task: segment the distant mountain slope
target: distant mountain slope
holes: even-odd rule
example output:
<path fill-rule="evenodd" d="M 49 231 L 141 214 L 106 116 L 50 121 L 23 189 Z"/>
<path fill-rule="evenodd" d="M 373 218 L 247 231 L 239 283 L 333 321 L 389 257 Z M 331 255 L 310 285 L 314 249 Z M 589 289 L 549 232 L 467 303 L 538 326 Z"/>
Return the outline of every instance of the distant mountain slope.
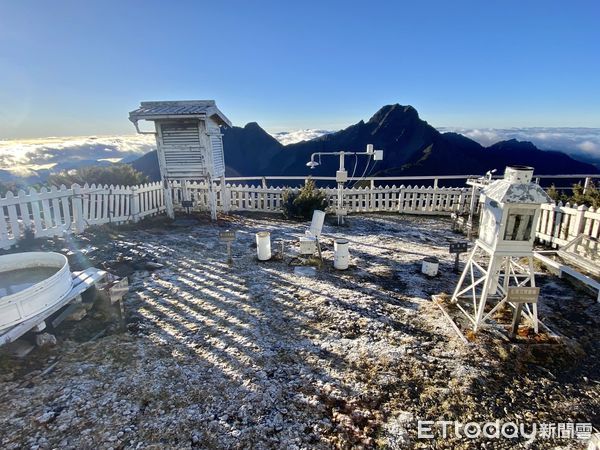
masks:
<path fill-rule="evenodd" d="M 131 161 L 131 166 L 135 169 L 143 173 L 152 181 L 160 181 L 160 172 L 157 154 L 156 149 L 147 153 L 141 157 L 132 162 Z"/>
<path fill-rule="evenodd" d="M 224 130 L 223 142 L 224 146 L 227 175 L 236 176 L 267 175 L 270 170 L 270 165 L 277 160 L 280 154 L 284 153 L 284 146 L 272 136 L 264 130 L 255 122 L 250 122 L 244 128 L 234 127 Z"/>
<path fill-rule="evenodd" d="M 384 149 L 384 159 L 367 170 L 372 175 L 397 175 L 482 174 L 491 169 L 503 170 L 506 165 L 515 164 L 532 165 L 538 173 L 548 174 L 567 173 L 599 173 L 593 165 L 578 161 L 563 153 L 540 150 L 531 143 L 512 140 L 499 142 L 489 147 L 485 147 L 462 135 L 455 133 L 441 133 L 419 117 L 418 112 L 413 107 L 396 104 L 385 106 L 375 113 L 367 122 L 361 121 L 342 130 L 310 140 L 284 146 L 266 132 L 257 123 L 249 123 L 244 128 L 234 127 L 224 130 L 224 144 L 227 175 L 255 176 L 266 175 L 322 175 L 333 176 L 338 166 L 338 158 L 322 158 L 320 166 L 311 171 L 305 166 L 312 152 L 323 151 L 364 151 L 367 144 L 374 144 L 376 149 Z M 159 178 L 155 156 L 148 154 L 134 162 L 133 166 L 155 179 Z M 365 167 L 365 158 L 358 161 L 357 176 L 362 175 Z M 354 158 L 348 157 L 346 161 L 347 168 L 351 175 L 354 165 Z"/>

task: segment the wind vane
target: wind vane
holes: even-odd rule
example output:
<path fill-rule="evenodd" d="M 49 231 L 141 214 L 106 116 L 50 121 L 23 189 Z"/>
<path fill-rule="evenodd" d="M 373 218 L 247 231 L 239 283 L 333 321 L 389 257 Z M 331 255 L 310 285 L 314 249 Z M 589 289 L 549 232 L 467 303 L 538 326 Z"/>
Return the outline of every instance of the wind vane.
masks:
<path fill-rule="evenodd" d="M 339 168 L 336 173 L 336 181 L 338 186 L 336 212 L 338 220 L 338 224 L 344 224 L 344 216 L 348 213 L 344 208 L 343 194 L 344 184 L 349 180 L 347 171 L 345 168 L 345 156 L 350 155 L 357 157 L 364 154 L 375 161 L 383 160 L 383 150 L 374 150 L 374 146 L 372 144 L 368 144 L 365 152 L 347 152 L 343 151 L 335 152 L 316 152 L 311 154 L 311 160 L 305 165 L 311 169 L 313 169 L 321 164 L 314 159 L 318 157 L 320 162 L 321 156 L 339 156 Z"/>

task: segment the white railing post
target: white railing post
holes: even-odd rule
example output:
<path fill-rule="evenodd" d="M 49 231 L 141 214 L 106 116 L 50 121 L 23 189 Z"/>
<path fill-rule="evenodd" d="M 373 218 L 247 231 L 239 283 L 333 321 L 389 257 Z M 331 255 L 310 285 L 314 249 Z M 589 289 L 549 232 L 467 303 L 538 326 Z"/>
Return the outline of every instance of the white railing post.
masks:
<path fill-rule="evenodd" d="M 589 188 L 590 190 L 591 180 L 592 182 L 591 177 L 586 177 L 584 182 L 583 193 L 584 194 L 588 193 Z"/>
<path fill-rule="evenodd" d="M 223 175 L 220 179 L 221 201 L 222 205 L 222 209 L 224 213 L 228 213 L 230 210 L 231 205 L 230 194 L 230 190 L 228 187 L 224 176 Z M 266 184 L 266 179 L 265 182 Z"/>
<path fill-rule="evenodd" d="M 217 221 L 217 201 L 215 189 L 215 185 L 213 179 L 209 177 L 207 181 L 208 185 L 208 197 L 211 216 L 211 221 Z"/>
<path fill-rule="evenodd" d="M 137 186 L 132 186 L 131 191 L 131 203 L 130 201 L 131 209 L 131 217 L 133 222 L 138 222 L 140 219 L 140 201 L 139 194 L 137 191 Z"/>
<path fill-rule="evenodd" d="M 574 224 L 572 229 L 573 233 L 573 238 L 578 236 L 579 234 L 583 233 L 585 222 L 585 214 L 588 209 L 586 205 L 581 205 L 577 208 L 577 212 L 575 218 Z"/>
<path fill-rule="evenodd" d="M 85 222 L 83 212 L 83 195 L 81 187 L 77 184 L 72 185 L 73 193 L 72 205 L 73 207 L 73 222 L 74 232 L 78 234 L 83 232 L 85 229 Z"/>
<path fill-rule="evenodd" d="M 168 180 L 162 180 L 163 186 L 163 191 L 165 207 L 167 214 L 168 218 L 174 219 L 175 215 L 174 214 L 174 209 L 172 193 L 171 187 Z M 139 207 L 139 198 L 138 200 L 138 209 Z"/>

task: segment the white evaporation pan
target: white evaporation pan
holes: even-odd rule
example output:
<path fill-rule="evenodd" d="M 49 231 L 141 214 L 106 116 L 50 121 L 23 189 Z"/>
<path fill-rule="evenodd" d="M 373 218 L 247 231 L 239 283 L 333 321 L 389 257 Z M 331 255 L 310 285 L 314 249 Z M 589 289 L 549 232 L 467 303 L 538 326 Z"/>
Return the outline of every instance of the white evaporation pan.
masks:
<path fill-rule="evenodd" d="M 50 252 L 25 252 L 0 256 L 0 330 L 17 325 L 23 321 L 41 313 L 55 304 L 65 296 L 72 288 L 72 277 L 67 258 L 62 254 Z"/>

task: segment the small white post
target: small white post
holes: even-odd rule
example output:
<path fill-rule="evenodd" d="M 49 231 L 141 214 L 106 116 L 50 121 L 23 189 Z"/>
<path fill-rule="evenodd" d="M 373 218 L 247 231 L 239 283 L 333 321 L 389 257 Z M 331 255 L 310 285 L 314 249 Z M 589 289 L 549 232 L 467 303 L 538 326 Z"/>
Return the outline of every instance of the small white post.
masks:
<path fill-rule="evenodd" d="M 344 224 L 344 217 L 342 212 L 344 205 L 344 201 L 343 197 L 344 193 L 344 182 L 338 182 L 337 185 L 338 190 L 337 197 L 337 219 L 338 225 Z M 345 160 L 345 152 L 341 151 L 339 154 L 339 173 L 345 170 L 344 164 Z"/>

